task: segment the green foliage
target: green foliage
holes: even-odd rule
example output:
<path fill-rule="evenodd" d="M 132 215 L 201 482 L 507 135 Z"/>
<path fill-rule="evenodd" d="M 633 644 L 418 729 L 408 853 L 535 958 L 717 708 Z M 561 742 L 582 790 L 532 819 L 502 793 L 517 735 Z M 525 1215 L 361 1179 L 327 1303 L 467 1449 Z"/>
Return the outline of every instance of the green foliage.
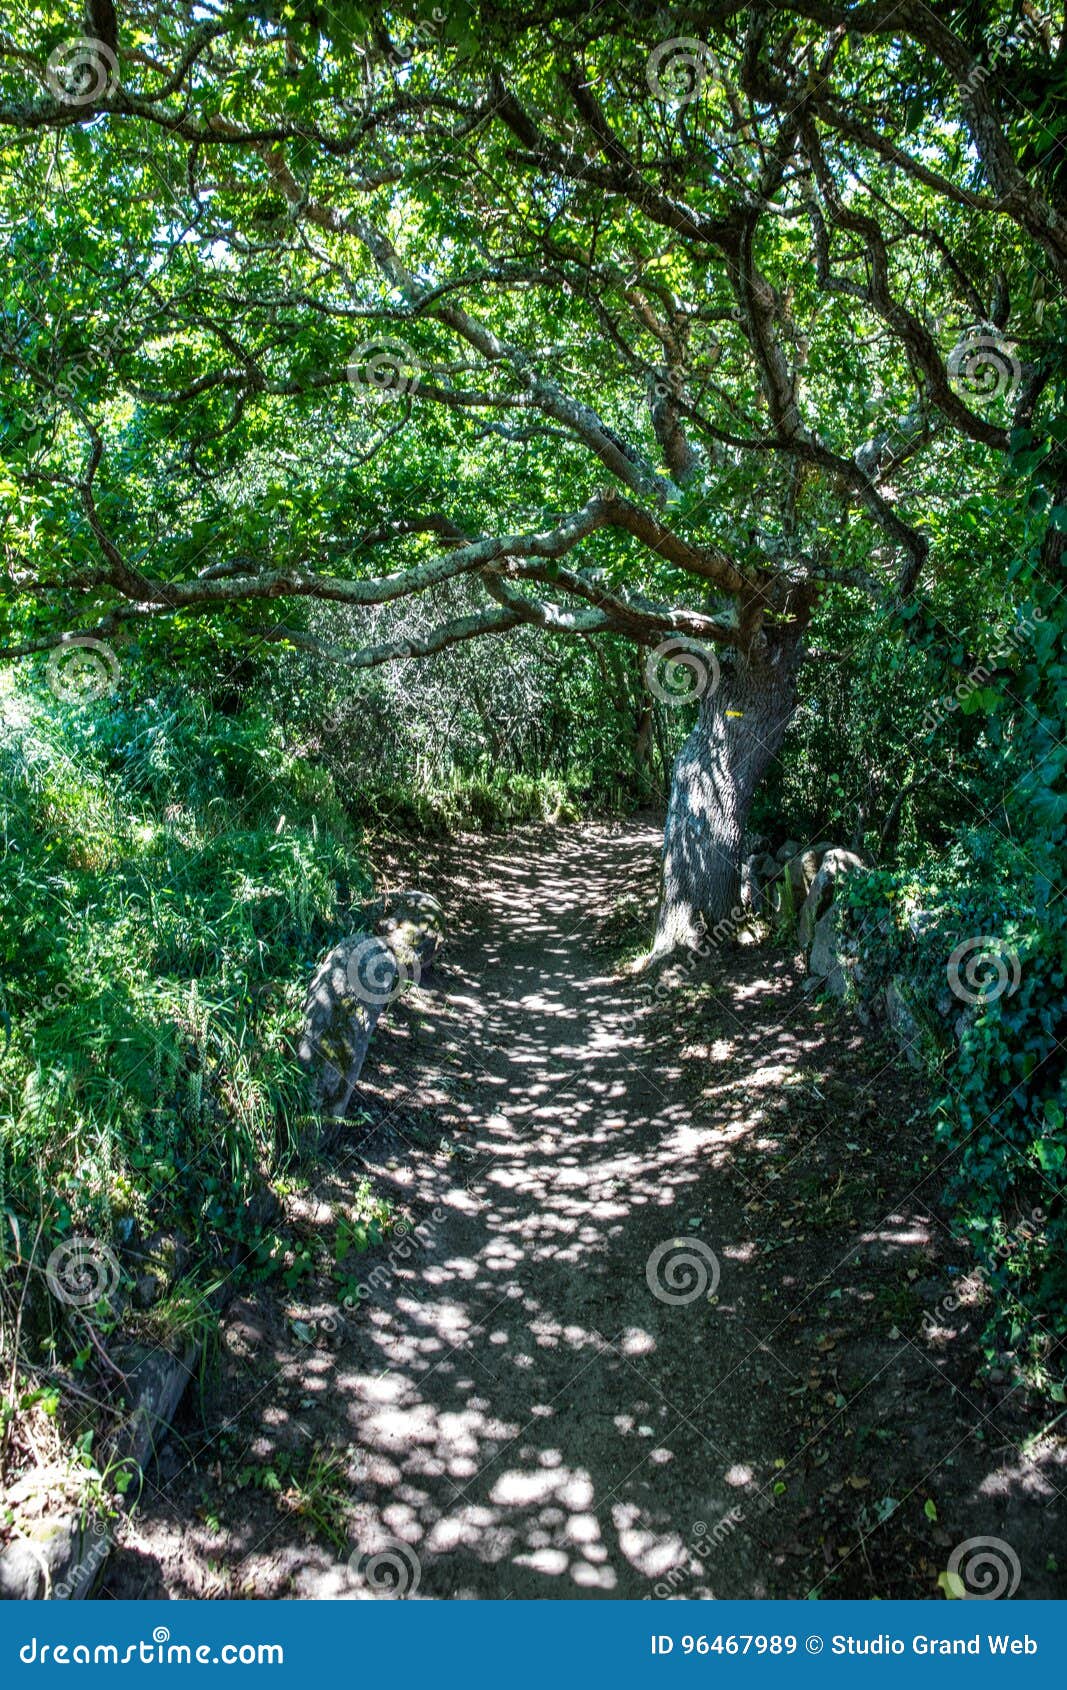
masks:
<path fill-rule="evenodd" d="M 316 1445 L 309 1451 L 293 1452 L 279 1446 L 266 1463 L 259 1459 L 237 1466 L 232 1480 L 238 1490 L 253 1489 L 262 1491 L 275 1498 L 280 1509 L 301 1519 L 307 1531 L 329 1545 L 335 1554 L 342 1555 L 351 1547 L 345 1511 L 350 1499 L 351 1482 L 345 1454 Z"/>
<path fill-rule="evenodd" d="M 695 712 L 660 705 L 644 688 L 639 657 L 617 640 L 548 650 L 544 642 L 524 631 L 504 640 L 481 642 L 411 665 L 352 675 L 342 668 L 288 655 L 262 671 L 256 695 L 270 714 L 286 723 L 291 743 L 300 747 L 313 766 L 326 772 L 350 814 L 368 822 L 427 833 L 528 822 L 573 820 L 590 812 L 623 813 L 663 798 L 669 784 L 671 759 Z"/>
<path fill-rule="evenodd" d="M 650 704 L 638 650 L 621 638 L 456 643 L 424 664 L 347 669 L 337 654 L 398 654 L 440 627 L 500 608 L 484 574 L 439 581 L 400 605 L 362 590 L 446 556 L 458 535 L 502 536 L 536 573 L 516 578 L 558 634 L 608 595 L 628 594 L 626 628 L 655 638 L 664 606 L 732 628 L 737 592 L 672 560 L 693 546 L 759 578 L 748 611 L 773 631 L 784 584 L 818 586 L 798 714 L 751 823 L 766 834 L 854 843 L 878 862 L 872 971 L 907 973 L 917 1003 L 942 996 L 952 947 L 984 935 L 1019 954 L 1020 985 L 965 1018 L 960 1041 L 944 1045 L 941 1126 L 959 1215 L 988 1258 L 1062 1172 L 1067 668 L 1063 650 L 1064 417 L 1065 319 L 1052 277 L 1063 184 L 1063 57 L 1038 11 L 1007 0 L 871 13 L 860 31 L 815 8 L 677 6 L 669 33 L 706 46 L 713 71 L 688 100 L 656 95 L 649 56 L 668 26 L 652 5 L 529 11 L 470 0 L 443 6 L 147 3 L 120 21 L 122 98 L 61 110 L 44 68 L 73 27 L 59 0 L 18 0 L 0 61 L 6 203 L 0 252 L 1 649 L 20 652 L 99 625 L 146 689 L 89 709 L 10 692 L 0 760 L 6 858 L 1 900 L 0 1208 L 7 1255 L 39 1214 L 52 1235 L 183 1218 L 217 1231 L 296 1144 L 299 1114 L 289 1037 L 309 964 L 363 889 L 357 827 L 368 820 L 410 832 L 550 819 L 657 800 L 693 711 Z M 670 530 L 674 548 L 607 525 L 568 556 L 518 543 L 581 507 L 606 480 Z M 1060 1196 L 999 1305 L 1001 1327 L 1025 1297 L 1043 1318 L 1062 1294 Z M 977 330 L 1016 374 L 991 394 L 952 378 L 952 351 Z M 357 374 L 374 336 L 400 341 L 400 393 L 369 392 Z M 930 547 L 914 592 L 900 593 L 897 522 Z M 660 384 L 693 453 L 686 471 L 668 465 Z M 975 126 L 960 87 L 971 54 L 989 115 Z M 291 1286 L 315 1266 L 309 1250 L 284 1265 Z M 260 1239 L 260 1266 L 276 1268 L 282 1246 Z M 168 660 L 185 685 L 156 685 Z"/>
<path fill-rule="evenodd" d="M 941 1030 L 938 1044 L 929 1046 L 941 1084 L 935 1112 L 938 1167 L 962 1233 L 969 1238 L 995 1297 L 989 1340 L 992 1351 L 1012 1354 L 1025 1375 L 1046 1388 L 1060 1381 L 1063 1366 L 1052 1353 L 1067 1289 L 1067 1211 L 1063 1202 L 1067 1157 L 1067 1084 L 1062 1041 L 1067 1022 L 1067 924 L 1036 881 L 1025 851 L 986 830 L 972 830 L 952 852 L 917 871 L 885 872 L 848 883 L 848 903 L 860 933 L 865 994 L 900 977 L 925 1026 Z"/>
<path fill-rule="evenodd" d="M 358 813 L 374 818 L 383 826 L 403 833 L 432 835 L 464 830 L 484 831 L 515 824 L 538 822 L 576 822 L 583 814 L 582 787 L 577 779 L 529 776 L 498 769 L 487 775 L 454 776 L 420 790 L 408 788 L 370 788 L 359 795 Z"/>
<path fill-rule="evenodd" d="M 0 942 L 6 1039 L 0 1059 L 0 1198 L 27 1241 L 43 1223 L 45 1242 L 79 1231 L 107 1241 L 175 1224 L 203 1241 L 237 1227 L 245 1204 L 298 1147 L 305 1105 L 293 1047 L 308 973 L 368 884 L 352 833 L 326 775 L 282 751 L 278 730 L 253 709 L 229 719 L 177 695 L 74 708 L 8 687 L 0 735 L 0 806 L 6 870 L 0 886 Z"/>

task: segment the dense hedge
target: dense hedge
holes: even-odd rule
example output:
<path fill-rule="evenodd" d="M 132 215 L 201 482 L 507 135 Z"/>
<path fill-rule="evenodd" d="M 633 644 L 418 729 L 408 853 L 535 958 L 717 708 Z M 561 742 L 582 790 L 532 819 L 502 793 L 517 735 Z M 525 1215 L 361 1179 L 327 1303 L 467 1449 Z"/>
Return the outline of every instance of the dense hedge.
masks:
<path fill-rule="evenodd" d="M 195 699 L 144 697 L 89 709 L 56 702 L 43 690 L 5 693 L 0 742 L 0 813 L 5 841 L 5 871 L 0 886 L 0 962 L 5 1040 L 0 1060 L 0 1203 L 12 1217 L 5 1242 L 36 1240 L 39 1255 L 68 1234 L 87 1233 L 107 1241 L 168 1224 L 206 1235 L 235 1226 L 260 1180 L 279 1169 L 297 1140 L 303 1105 L 293 1040 L 309 969 L 368 882 L 355 837 L 325 773 L 283 753 L 278 730 L 255 711 L 233 718 L 208 713 Z"/>
<path fill-rule="evenodd" d="M 845 893 L 848 923 L 860 932 L 864 995 L 896 980 L 919 1027 L 919 1049 L 935 1078 L 935 1166 L 960 1232 L 968 1238 L 992 1294 L 992 1317 L 986 1337 L 990 1359 L 1014 1361 L 1022 1375 L 1061 1400 L 1065 1366 L 1055 1350 L 1067 1296 L 1067 1206 L 1064 1202 L 1067 1090 L 1063 1045 L 1067 1032 L 1067 911 L 1052 904 L 1021 851 L 989 832 L 973 831 L 950 855 L 920 871 L 885 871 L 849 881 Z"/>

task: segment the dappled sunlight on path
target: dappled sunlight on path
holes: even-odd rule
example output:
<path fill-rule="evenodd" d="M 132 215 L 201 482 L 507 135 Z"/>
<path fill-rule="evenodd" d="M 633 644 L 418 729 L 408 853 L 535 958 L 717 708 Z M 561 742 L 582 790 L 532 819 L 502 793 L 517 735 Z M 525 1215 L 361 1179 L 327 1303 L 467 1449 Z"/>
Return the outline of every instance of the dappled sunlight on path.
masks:
<path fill-rule="evenodd" d="M 681 1092 L 679 1063 L 647 1060 L 648 988 L 620 978 L 594 943 L 596 922 L 617 896 L 652 883 L 658 841 L 652 833 L 629 838 L 563 840 L 544 858 L 512 842 L 478 848 L 477 933 L 418 1007 L 427 1024 L 417 1043 L 440 1079 L 439 1116 L 459 1147 L 431 1170 L 413 1158 L 398 1180 L 442 1216 L 431 1245 L 397 1268 L 398 1295 L 369 1302 L 360 1348 L 363 1371 L 337 1380 L 350 1399 L 352 1432 L 367 1456 L 361 1537 L 371 1551 L 378 1533 L 399 1535 L 419 1550 L 424 1594 L 645 1594 L 651 1568 L 676 1563 L 698 1521 L 720 1517 L 732 1500 L 721 1474 L 747 1446 L 735 1437 L 720 1449 L 718 1416 L 693 1398 L 691 1354 L 709 1310 L 664 1306 L 645 1282 L 645 1259 L 676 1230 L 693 1233 L 688 1195 L 701 1171 L 691 1158 L 718 1136 L 710 1123 L 699 1129 Z M 411 1075 L 411 1102 L 423 1105 L 427 1075 Z M 482 1013 L 469 1020 L 463 1006 L 468 992 Z M 388 1400 L 367 1406 L 376 1379 Z M 701 1213 L 701 1236 L 714 1231 L 715 1217 Z M 379 1055 L 389 1064 L 388 1034 Z"/>
<path fill-rule="evenodd" d="M 854 1423 L 841 1408 L 868 1389 L 947 1393 L 948 1382 L 890 1322 L 861 1311 L 874 1336 L 855 1369 L 835 1371 L 833 1314 L 875 1295 L 854 1280 L 863 1252 L 915 1277 L 937 1252 L 938 1224 L 910 1173 L 900 1175 L 898 1204 L 858 1230 L 838 1159 L 816 1160 L 842 1117 L 824 1093 L 835 1065 L 857 1062 L 863 1032 L 840 1029 L 831 1054 L 823 1018 L 781 955 L 769 950 L 732 956 L 691 1027 L 660 1009 L 654 984 L 615 969 L 600 924 L 622 897 L 653 898 L 659 837 L 637 826 L 450 842 L 420 881 L 444 901 L 455 930 L 443 963 L 382 1021 L 360 1091 L 373 1127 L 339 1145 L 303 1206 L 309 1236 L 326 1240 L 356 1181 L 367 1172 L 408 1218 L 384 1246 L 357 1259 L 362 1300 L 346 1309 L 330 1279 L 300 1286 L 286 1306 L 266 1294 L 235 1307 L 226 1325 L 215 1425 L 170 1461 L 129 1534 L 112 1593 L 234 1594 L 442 1598 L 803 1595 L 839 1555 L 819 1533 L 795 1565 L 797 1522 L 814 1517 L 803 1490 L 832 1447 L 853 1464 L 885 1406 L 868 1399 Z M 192 1467 L 213 1479 L 197 1522 L 182 1518 L 181 1491 Z M 787 1173 L 808 1193 L 768 1231 L 765 1218 Z M 293 1492 L 287 1509 L 248 1475 L 266 1469 Z M 848 1075 L 850 1107 L 859 1119 L 865 1074 Z M 823 1256 L 780 1256 L 812 1233 Z M 892 1058 L 879 1055 L 873 1073 L 890 1094 Z M 941 1450 L 905 1452 L 918 1471 Z M 963 1410 L 962 1439 L 980 1418 Z"/>

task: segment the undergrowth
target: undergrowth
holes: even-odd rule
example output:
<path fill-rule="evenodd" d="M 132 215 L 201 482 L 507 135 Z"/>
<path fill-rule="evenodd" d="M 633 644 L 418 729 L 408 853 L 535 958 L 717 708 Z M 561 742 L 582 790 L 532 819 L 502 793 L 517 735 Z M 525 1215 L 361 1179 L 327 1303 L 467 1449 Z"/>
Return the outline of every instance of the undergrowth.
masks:
<path fill-rule="evenodd" d="M 920 1046 L 935 1083 L 934 1135 L 940 1169 L 957 1230 L 968 1239 L 993 1298 L 985 1342 L 987 1357 L 1063 1403 L 1062 1312 L 1067 1298 L 1065 1180 L 1067 1173 L 1067 1073 L 1063 1060 L 1067 1027 L 1067 934 L 1060 900 L 1019 848 L 981 828 L 969 831 L 955 850 L 925 867 L 857 876 L 846 887 L 850 927 L 859 928 L 865 995 L 895 980 L 921 1030 Z"/>
<path fill-rule="evenodd" d="M 5 1045 L 0 1065 L 0 1188 L 4 1204 L 26 1220 L 44 1219 L 49 1236 L 80 1228 L 112 1235 L 168 1219 L 211 1219 L 250 1196 L 257 1174 L 283 1164 L 296 1148 L 303 1104 L 293 1042 L 309 968 L 357 895 L 370 889 L 340 808 L 308 769 L 282 756 L 265 723 L 208 722 L 197 706 L 162 717 L 117 711 L 102 722 L 9 696 L 0 735 L 0 813 L 5 853 L 0 919 Z"/>
<path fill-rule="evenodd" d="M 8 687 L 0 699 L 0 828 L 5 866 L 0 888 L 0 1261 L 6 1354 L 17 1332 L 18 1363 L 32 1397 L 34 1366 L 77 1372 L 80 1348 L 111 1329 L 106 1308 L 128 1301 L 167 1236 L 187 1241 L 178 1277 L 141 1320 L 150 1343 L 185 1334 L 240 1264 L 252 1260 L 260 1274 L 271 1182 L 279 1179 L 306 1141 L 308 1120 L 295 1046 L 310 969 L 343 927 L 358 923 L 358 903 L 371 890 L 356 831 L 324 772 L 285 752 L 279 730 L 254 711 L 228 718 L 196 700 L 152 698 L 91 709 Z M 64 1309 L 49 1282 L 48 1263 L 77 1249 L 87 1290 L 101 1289 L 101 1300 Z"/>
<path fill-rule="evenodd" d="M 82 1449 L 83 1389 L 108 1391 L 112 1347 L 207 1342 L 224 1292 L 275 1277 L 290 1292 L 315 1266 L 312 1253 L 288 1232 L 281 1209 L 314 1146 L 295 1043 L 310 969 L 340 933 L 359 926 L 361 904 L 371 891 L 367 835 L 397 830 L 409 835 L 576 819 L 584 803 L 579 781 L 498 770 L 449 776 L 425 791 L 382 785 L 346 792 L 329 763 L 291 742 L 277 718 L 246 697 L 225 711 L 206 695 L 141 690 L 79 704 L 7 677 L 0 698 L 0 1133 L 0 1338 L 14 1411 L 0 1429 L 0 1470 L 19 1470 L 18 1451 L 60 1437 L 79 1468 L 95 1461 L 91 1438 Z M 335 1243 L 333 1272 L 343 1298 L 355 1271 L 345 1258 L 381 1243 L 393 1223 L 390 1206 L 362 1186 Z M 86 1285 L 88 1299 L 66 1307 L 49 1275 L 57 1251 Z"/>

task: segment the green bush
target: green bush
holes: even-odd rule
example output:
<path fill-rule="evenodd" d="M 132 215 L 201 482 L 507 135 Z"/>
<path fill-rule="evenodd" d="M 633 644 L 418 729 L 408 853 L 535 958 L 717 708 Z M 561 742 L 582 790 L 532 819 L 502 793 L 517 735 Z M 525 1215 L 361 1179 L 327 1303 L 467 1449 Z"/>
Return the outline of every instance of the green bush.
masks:
<path fill-rule="evenodd" d="M 283 1166 L 297 1143 L 303 1107 L 294 1043 L 308 972 L 369 885 L 352 829 L 326 775 L 283 752 L 277 730 L 255 712 L 228 719 L 195 702 L 152 699 L 81 709 L 9 689 L 0 726 L 0 812 L 6 867 L 0 890 L 0 961 L 5 1044 L 0 1059 L 0 1199 L 26 1240 L 43 1227 L 43 1245 L 74 1231 L 106 1239 L 167 1224 L 193 1233 L 232 1225 L 261 1181 Z"/>
<path fill-rule="evenodd" d="M 489 776 L 457 774 L 421 789 L 400 786 L 362 787 L 351 806 L 355 817 L 401 832 L 439 836 L 462 830 L 483 831 L 524 823 L 556 823 L 577 821 L 590 808 L 585 791 L 577 777 L 531 776 L 499 769 Z"/>
<path fill-rule="evenodd" d="M 991 1353 L 1012 1358 L 1026 1378 L 1062 1398 L 1063 1364 L 1053 1355 L 1067 1298 L 1067 1204 L 1063 1203 L 1067 1162 L 1067 1072 L 1063 1053 L 1067 1029 L 1067 912 L 1022 849 L 988 829 L 975 829 L 947 857 L 919 871 L 882 872 L 849 881 L 846 892 L 852 922 L 861 930 L 865 993 L 903 975 L 916 1010 L 928 1009 L 922 1024 L 942 1028 L 939 1044 L 927 1043 L 939 1080 L 935 1110 L 937 1162 L 960 1231 L 968 1237 L 994 1296 L 994 1315 L 986 1338 Z"/>

